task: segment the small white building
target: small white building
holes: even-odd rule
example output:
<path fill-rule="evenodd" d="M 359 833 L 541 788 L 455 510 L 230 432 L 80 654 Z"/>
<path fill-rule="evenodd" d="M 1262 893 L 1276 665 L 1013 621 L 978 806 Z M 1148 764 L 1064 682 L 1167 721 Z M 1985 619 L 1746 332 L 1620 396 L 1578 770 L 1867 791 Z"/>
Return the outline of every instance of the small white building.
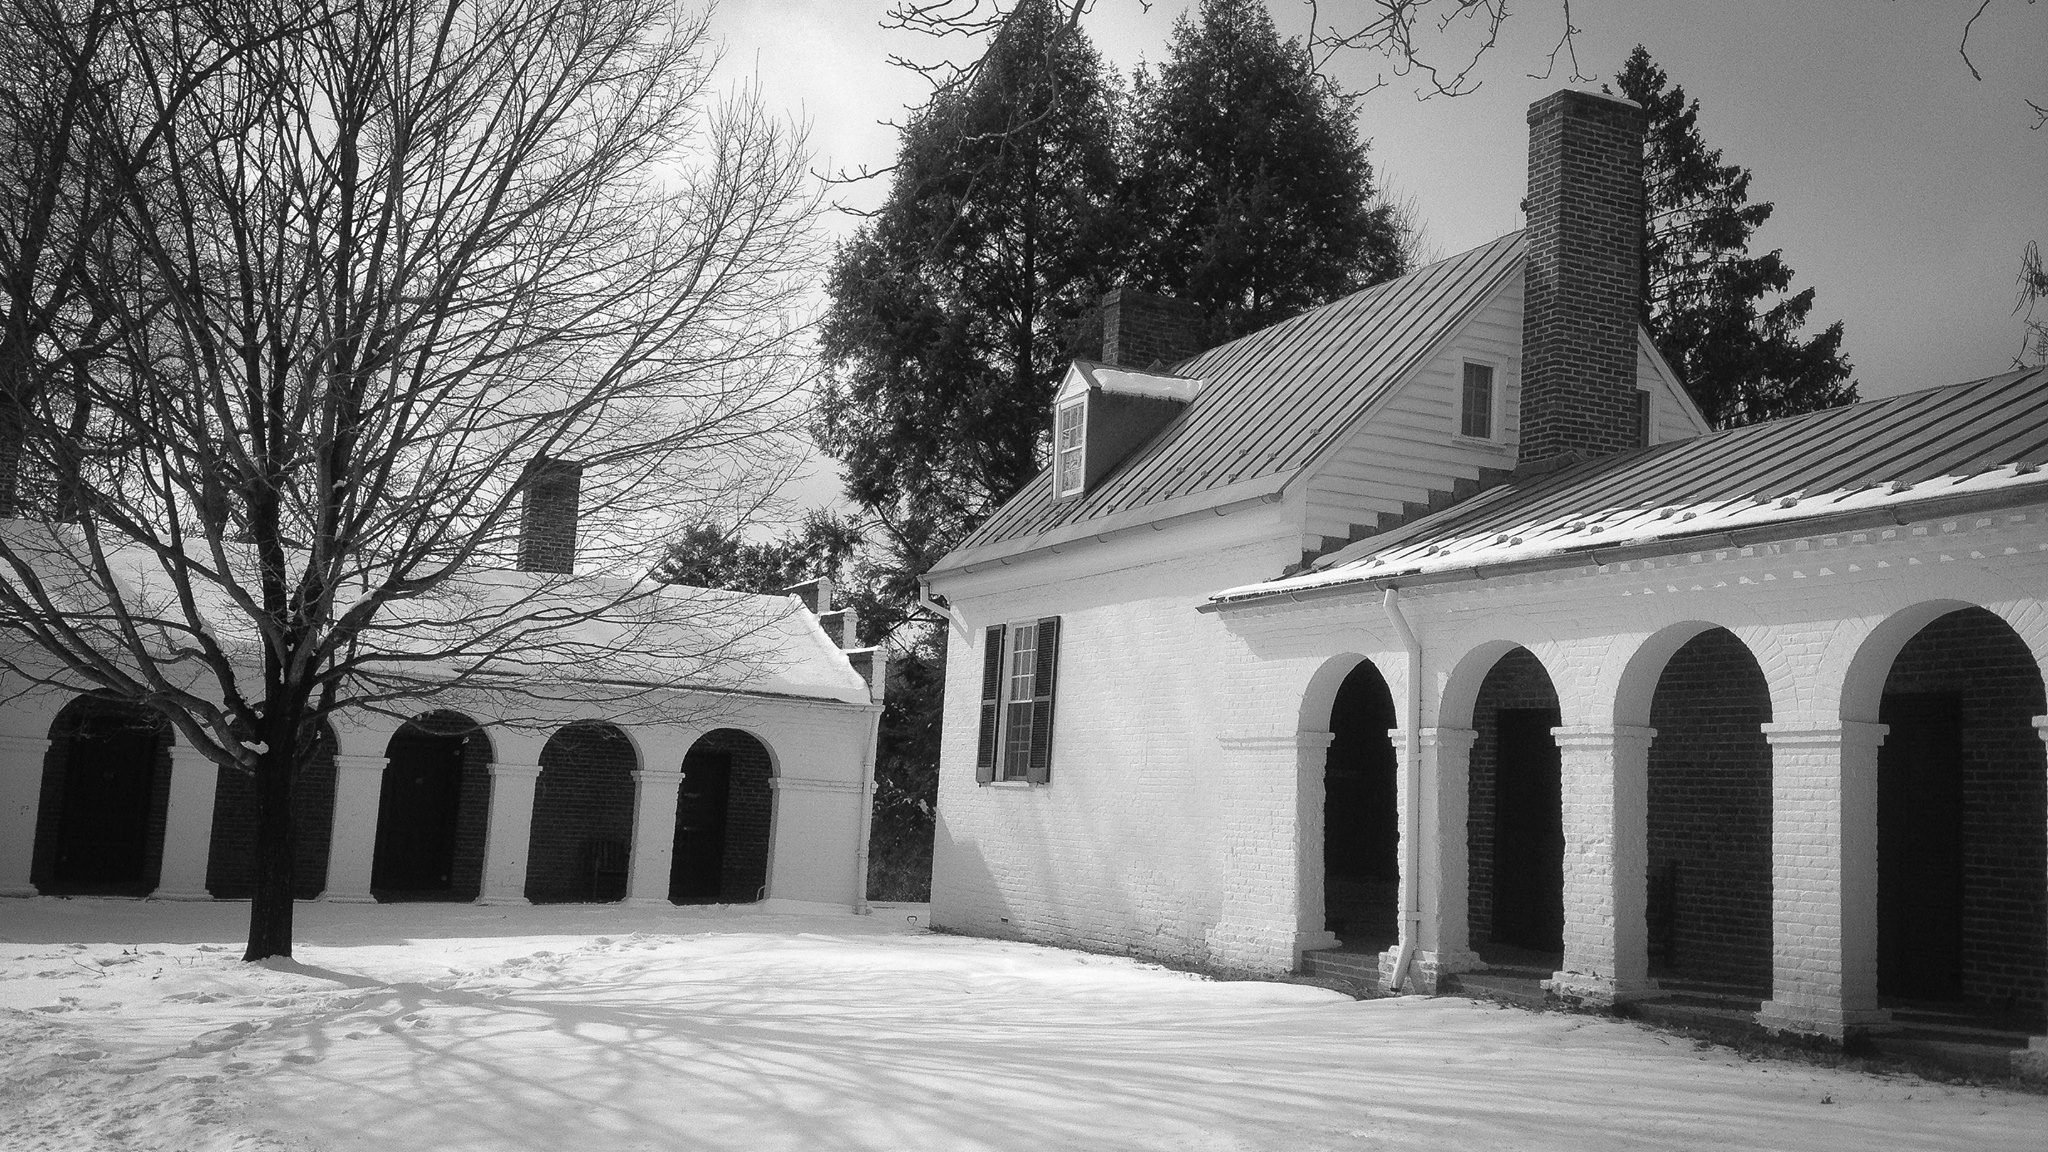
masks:
<path fill-rule="evenodd" d="M 931 918 L 939 926 L 1265 973 L 1352 954 L 1388 988 L 1425 989 L 1484 968 L 1541 971 L 1553 997 L 1594 1006 L 1688 990 L 1748 1004 L 1766 1028 L 1841 1038 L 1930 1006 L 2048 1035 L 2048 767 L 2041 662 L 2048 657 L 2048 371 L 2025 372 L 1722 433 L 1708 431 L 1636 321 L 1642 210 L 1640 109 L 1589 93 L 1563 91 L 1532 106 L 1528 228 L 1215 349 L 1172 348 L 1173 315 L 1112 316 L 1105 330 L 1165 335 L 1165 345 L 1108 340 L 1110 367 L 1077 364 L 1057 398 L 1053 464 L 925 577 L 932 599 L 952 620 Z"/>
<path fill-rule="evenodd" d="M 830 581 L 814 581 L 776 597 L 677 586 L 623 589 L 614 581 L 572 576 L 574 484 L 552 520 L 529 494 L 526 539 L 543 539 L 553 569 L 466 573 L 437 592 L 471 615 L 500 605 L 503 619 L 538 611 L 574 620 L 574 633 L 516 657 L 516 674 L 465 675 L 465 686 L 342 713 L 294 785 L 295 893 L 329 901 L 432 900 L 492 903 L 611 901 L 863 907 L 875 740 L 886 669 L 879 649 L 855 649 L 851 610 L 833 610 Z M 214 765 L 154 712 L 87 692 L 28 686 L 13 676 L 0 689 L 0 895 L 107 894 L 176 899 L 247 898 L 254 885 L 255 785 L 247 774 Z M 416 618 L 415 649 L 433 653 L 433 597 L 394 606 Z M 62 681 L 47 665 L 37 681 Z"/>

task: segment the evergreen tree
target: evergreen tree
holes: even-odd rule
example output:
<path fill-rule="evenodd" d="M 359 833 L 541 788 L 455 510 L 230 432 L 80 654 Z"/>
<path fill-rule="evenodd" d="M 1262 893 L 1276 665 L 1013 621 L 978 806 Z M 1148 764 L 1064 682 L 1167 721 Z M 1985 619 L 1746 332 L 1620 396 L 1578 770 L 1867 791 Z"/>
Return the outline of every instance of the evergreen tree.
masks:
<path fill-rule="evenodd" d="M 1858 399 L 1851 366 L 1841 354 L 1842 324 L 1838 321 L 1812 336 L 1800 336 L 1815 299 L 1812 287 L 1784 297 L 1794 276 L 1777 249 L 1759 257 L 1748 255 L 1750 236 L 1772 216 L 1773 204 L 1748 200 L 1749 170 L 1723 161 L 1721 149 L 1708 149 L 1698 129 L 1699 106 L 1637 45 L 1615 80 L 1621 94 L 1643 106 L 1650 115 L 1645 157 L 1648 205 L 1643 316 L 1660 351 L 1679 373 L 1691 395 L 1713 427 L 1724 428 L 1838 406 Z"/>
<path fill-rule="evenodd" d="M 1319 76 L 1298 40 L 1281 41 L 1261 0 L 1203 0 L 1197 13 L 1176 22 L 1167 60 L 1155 75 L 1139 70 L 1127 197 L 1134 217 L 1145 221 L 1134 255 L 1137 286 L 1197 303 L 1208 314 L 1215 339 L 1229 339 L 1404 272 L 1403 238 L 1391 207 L 1376 201 L 1366 143 L 1356 134 L 1354 102 Z"/>
<path fill-rule="evenodd" d="M 1083 34 L 1049 0 L 1023 0 L 1003 23 L 969 85 L 941 93 L 905 127 L 889 197 L 875 218 L 841 250 L 830 277 L 822 346 L 835 371 L 821 392 L 815 431 L 821 448 L 842 463 L 849 496 L 876 516 L 898 561 L 890 578 L 894 599 L 912 602 L 915 578 L 1036 473 L 1051 395 L 1083 317 L 1090 313 L 1116 260 L 1113 84 Z"/>

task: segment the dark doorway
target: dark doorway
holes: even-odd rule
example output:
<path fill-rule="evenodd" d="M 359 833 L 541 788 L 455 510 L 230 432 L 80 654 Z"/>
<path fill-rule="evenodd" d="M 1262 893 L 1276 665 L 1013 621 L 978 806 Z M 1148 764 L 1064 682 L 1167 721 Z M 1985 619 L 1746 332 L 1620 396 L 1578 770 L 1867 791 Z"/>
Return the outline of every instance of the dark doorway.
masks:
<path fill-rule="evenodd" d="M 1561 813 L 1561 758 L 1551 730 L 1562 721 L 1556 709 L 1503 708 L 1496 713 L 1497 749 L 1493 849 L 1493 942 L 1548 953 L 1563 951 L 1563 837 Z"/>
<path fill-rule="evenodd" d="M 721 898 L 723 862 L 726 848 L 726 822 L 733 757 L 730 751 L 699 746 L 691 751 L 682 764 L 683 780 L 679 791 L 670 899 L 675 902 L 716 902 Z"/>
<path fill-rule="evenodd" d="M 773 768 L 768 749 L 748 733 L 735 729 L 718 729 L 702 737 L 683 760 L 669 896 L 676 903 L 744 903 L 762 899 L 766 889 L 773 806 L 771 783 Z"/>
<path fill-rule="evenodd" d="M 80 712 L 67 744 L 50 888 L 69 893 L 144 894 L 154 885 L 163 814 L 159 797 L 170 735 L 164 722 L 145 711 L 109 706 L 88 706 Z"/>
<path fill-rule="evenodd" d="M 1880 722 L 1891 727 L 1878 753 L 1878 974 L 1880 995 L 1921 1000 L 1960 999 L 1964 924 L 1963 784 L 1962 698 L 1959 693 L 1886 694 L 1881 701 Z"/>
<path fill-rule="evenodd" d="M 1397 722 L 1391 693 L 1374 664 L 1362 661 L 1339 686 L 1329 721 L 1331 735 L 1324 775 L 1325 797 L 1324 859 L 1325 869 L 1325 925 L 1347 950 L 1380 951 L 1392 945 L 1398 937 L 1398 836 L 1395 750 L 1387 732 Z"/>
<path fill-rule="evenodd" d="M 462 735 L 431 732 L 416 724 L 408 724 L 392 737 L 389 765 L 383 775 L 371 888 L 397 896 L 448 892 L 452 889 L 459 815 L 462 806 L 465 740 Z"/>
<path fill-rule="evenodd" d="M 622 730 L 606 722 L 580 721 L 564 726 L 548 740 L 542 751 L 529 834 L 525 896 L 533 902 L 611 902 L 626 897 L 635 802 L 633 775 L 639 762 L 632 743 Z"/>

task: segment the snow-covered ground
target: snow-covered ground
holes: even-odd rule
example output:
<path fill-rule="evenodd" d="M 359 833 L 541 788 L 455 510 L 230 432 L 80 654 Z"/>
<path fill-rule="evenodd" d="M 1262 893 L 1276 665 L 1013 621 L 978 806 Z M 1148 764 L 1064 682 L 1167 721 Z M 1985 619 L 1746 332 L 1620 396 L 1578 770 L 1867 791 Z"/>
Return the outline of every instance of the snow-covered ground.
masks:
<path fill-rule="evenodd" d="M 0 901 L 0 1149 L 113 1149 L 674 1150 L 1419 1149 L 2048 1149 L 2048 1098 L 1758 1061 L 1618 1022 L 1420 998 L 1356 1002 L 1313 987 L 1211 981 L 1126 960 L 917 931 L 915 910 L 885 910 L 866 918 L 682 909 L 300 905 L 298 960 L 254 967 L 236 960 L 245 905 L 42 899 Z"/>

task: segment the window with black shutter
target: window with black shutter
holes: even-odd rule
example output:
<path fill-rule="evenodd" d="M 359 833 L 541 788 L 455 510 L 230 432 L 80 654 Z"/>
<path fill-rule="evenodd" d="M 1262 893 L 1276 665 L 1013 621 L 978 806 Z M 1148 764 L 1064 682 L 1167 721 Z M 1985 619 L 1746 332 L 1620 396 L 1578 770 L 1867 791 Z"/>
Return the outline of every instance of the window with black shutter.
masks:
<path fill-rule="evenodd" d="M 1041 783 L 1049 782 L 1060 622 L 1058 616 L 988 628 L 984 632 L 983 673 L 976 768 L 977 782 L 1009 781 Z"/>

